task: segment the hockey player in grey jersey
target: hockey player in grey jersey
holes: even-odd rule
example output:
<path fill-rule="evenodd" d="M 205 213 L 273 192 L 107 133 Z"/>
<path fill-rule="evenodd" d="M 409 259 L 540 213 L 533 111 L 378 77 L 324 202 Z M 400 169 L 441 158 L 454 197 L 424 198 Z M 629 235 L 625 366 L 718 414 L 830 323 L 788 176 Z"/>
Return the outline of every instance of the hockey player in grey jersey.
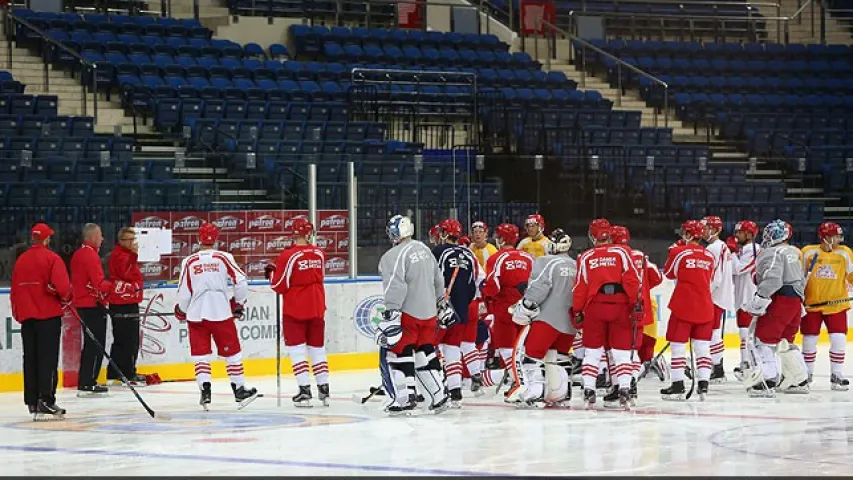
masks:
<path fill-rule="evenodd" d="M 793 345 L 794 337 L 798 330 L 803 309 L 804 287 L 801 253 L 797 248 L 787 243 L 791 233 L 790 225 L 781 220 L 775 220 L 766 226 L 763 232 L 762 249 L 758 255 L 756 265 L 757 291 L 745 309 L 757 318 L 751 327 L 754 331 L 754 346 L 747 346 L 753 351 L 750 368 L 744 371 L 743 382 L 751 396 L 772 397 L 777 386 L 782 389 L 807 387 L 807 371 L 801 352 Z M 782 379 L 780 384 L 775 353 L 779 354 Z"/>
<path fill-rule="evenodd" d="M 414 409 L 416 405 L 416 378 L 430 401 L 430 410 L 439 413 L 447 408 L 448 397 L 445 389 L 443 372 L 435 351 L 435 342 L 437 323 L 446 328 L 453 321 L 454 313 L 444 295 L 444 278 L 430 249 L 423 243 L 413 239 L 414 229 L 412 222 L 408 217 L 397 215 L 389 220 L 386 231 L 394 246 L 382 256 L 379 266 L 384 292 L 385 311 L 375 333 L 375 339 L 380 348 L 380 366 L 384 386 L 391 399 L 386 411 L 392 415 L 403 414 Z"/>
<path fill-rule="evenodd" d="M 570 381 L 566 368 L 558 364 L 558 352 L 566 354 L 572 346 L 573 337 L 577 332 L 571 324 L 569 313 L 572 303 L 572 290 L 576 275 L 576 262 L 568 254 L 572 239 L 561 229 L 556 229 L 552 232 L 547 255 L 536 259 L 533 264 L 528 287 L 521 301 L 516 304 L 512 317 L 513 321 L 525 326 L 518 339 L 511 370 L 514 378 L 514 386 L 505 400 L 521 407 L 547 405 L 558 405 L 571 398 Z M 565 366 L 570 366 L 569 357 L 564 356 Z"/>

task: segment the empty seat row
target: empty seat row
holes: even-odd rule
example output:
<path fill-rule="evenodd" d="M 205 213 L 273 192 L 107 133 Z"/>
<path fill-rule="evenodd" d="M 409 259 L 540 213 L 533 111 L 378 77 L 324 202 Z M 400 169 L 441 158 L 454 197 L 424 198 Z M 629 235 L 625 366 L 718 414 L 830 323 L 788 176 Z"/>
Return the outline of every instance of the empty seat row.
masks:
<path fill-rule="evenodd" d="M 0 136 L 35 136 L 39 135 L 61 137 L 69 136 L 78 137 L 86 137 L 94 135 L 94 121 L 92 117 L 19 115 L 0 114 Z"/>
<path fill-rule="evenodd" d="M 618 39 L 602 40 L 594 39 L 589 41 L 595 46 L 618 56 L 662 56 L 711 59 L 716 58 L 735 60 L 763 59 L 768 60 L 816 60 L 849 59 L 853 53 L 853 49 L 847 45 L 802 44 L 792 43 L 788 44 L 774 43 L 735 43 L 695 42 L 626 40 Z M 591 58 L 595 55 L 592 51 L 587 51 L 587 59 Z M 576 48 L 582 48 L 579 44 Z"/>
<path fill-rule="evenodd" d="M 588 144 L 634 145 L 672 145 L 672 129 L 668 128 L 656 128 L 652 127 L 636 128 L 610 128 L 599 126 L 592 125 L 584 127 L 584 141 Z"/>
<path fill-rule="evenodd" d="M 853 93 L 853 85 L 845 78 L 799 77 L 763 76 L 748 77 L 726 76 L 706 76 L 702 75 L 684 76 L 671 76 L 665 75 L 658 78 L 667 83 L 671 94 L 683 92 L 688 93 L 731 93 L 796 94 L 800 93 L 821 94 L 844 94 Z M 651 81 L 641 83 L 641 85 L 651 86 Z"/>
<path fill-rule="evenodd" d="M 249 139 L 254 140 L 282 140 L 291 141 L 297 144 L 302 140 L 314 142 L 356 142 L 360 143 L 366 140 L 384 140 L 386 131 L 384 124 L 376 122 L 321 122 L 236 120 L 199 118 L 190 120 L 189 125 L 192 130 L 193 138 L 212 139 L 214 135 L 221 135 L 225 138 L 237 140 Z"/>
<path fill-rule="evenodd" d="M 821 130 L 832 129 L 844 131 L 853 131 L 853 115 L 827 115 L 820 113 L 813 115 L 785 115 L 750 113 L 719 113 L 715 122 L 720 126 L 720 135 L 725 138 L 744 138 L 748 130 L 768 129 L 791 130 L 809 130 L 814 129 Z"/>
<path fill-rule="evenodd" d="M 89 14 L 38 12 L 26 9 L 15 9 L 14 15 L 25 20 L 41 30 L 58 29 L 73 31 L 80 30 L 91 32 L 127 33 L 136 34 L 203 37 L 210 38 L 212 31 L 201 24 L 198 20 L 190 19 L 177 19 L 168 17 Z M 23 32 L 25 36 L 35 34 L 22 24 L 18 24 L 18 34 Z"/>
<path fill-rule="evenodd" d="M 5 94 L 0 94 L 0 115 L 36 115 L 48 117 L 53 117 L 57 116 L 58 108 L 58 97 L 55 95 L 38 95 L 16 94 Z"/>
<path fill-rule="evenodd" d="M 52 182 L 0 184 L 0 205 L 7 207 L 48 206 L 84 206 L 89 205 L 112 206 L 130 206 L 140 208 L 148 206 L 166 206 L 191 205 L 197 201 L 195 197 L 203 195 L 212 196 L 213 192 L 212 187 L 201 184 L 174 181 L 156 182 L 100 182 L 86 183 L 80 182 L 68 183 Z"/>
<path fill-rule="evenodd" d="M 419 47 L 413 45 L 400 48 L 394 45 L 379 46 L 375 45 L 360 46 L 351 44 L 343 45 L 333 42 L 324 42 L 322 56 L 329 61 L 372 62 L 384 62 L 425 66 L 495 66 L 506 65 L 526 69 L 538 70 L 541 66 L 540 62 L 534 61 L 526 52 L 516 52 L 511 54 L 503 51 L 496 52 L 490 51 L 476 51 L 470 48 L 461 48 L 457 50 L 450 47 L 443 47 L 439 49 L 426 46 Z"/>
<path fill-rule="evenodd" d="M 110 158 L 127 158 L 132 154 L 134 143 L 132 138 L 97 135 L 85 138 L 73 137 L 55 137 L 51 135 L 47 137 L 38 136 L 32 137 L 0 137 L 0 163 L 7 162 L 19 162 L 21 158 L 21 152 L 26 151 L 32 152 L 33 158 L 38 158 L 50 156 L 61 156 L 68 159 L 86 158 L 99 159 L 103 152 L 110 152 Z"/>
<path fill-rule="evenodd" d="M 309 103 L 299 102 L 226 100 L 174 99 L 160 98 L 153 100 L 154 119 L 155 125 L 165 128 L 191 124 L 192 119 L 200 118 L 236 120 L 251 119 L 256 121 L 269 120 L 273 122 L 289 121 L 293 123 L 312 122 L 348 122 L 349 107 L 342 103 Z"/>
<path fill-rule="evenodd" d="M 131 159 L 117 160 L 111 160 L 110 165 L 102 166 L 100 160 L 88 158 L 70 159 L 62 156 L 38 159 L 33 161 L 32 166 L 23 167 L 16 163 L 0 162 L 0 183 L 19 182 L 25 182 L 29 183 L 45 181 L 64 182 L 90 182 L 141 181 L 152 180 L 156 181 L 173 180 L 172 164 L 152 161 L 136 161 Z"/>

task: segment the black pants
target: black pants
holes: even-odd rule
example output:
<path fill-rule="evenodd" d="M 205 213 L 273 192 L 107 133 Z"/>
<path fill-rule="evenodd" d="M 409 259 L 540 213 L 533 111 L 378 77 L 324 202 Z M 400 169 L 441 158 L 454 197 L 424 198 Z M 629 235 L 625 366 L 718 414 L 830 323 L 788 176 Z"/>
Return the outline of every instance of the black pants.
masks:
<path fill-rule="evenodd" d="M 104 353 L 98 345 L 90 339 L 84 329 L 83 336 L 84 342 L 82 351 L 78 382 L 78 387 L 83 387 L 94 386 L 101 368 L 104 357 Z M 107 323 L 106 316 L 106 309 L 101 307 L 93 308 L 79 308 L 78 312 L 83 321 L 102 346 L 105 344 L 106 330 Z"/>
<path fill-rule="evenodd" d="M 127 378 L 132 380 L 136 374 L 136 363 L 138 355 L 140 338 L 140 318 L 128 318 L 124 315 L 139 315 L 139 304 L 129 304 L 127 305 L 110 305 L 110 314 L 113 331 L 113 341 L 110 352 L 110 356 L 121 371 Z M 107 379 L 120 379 L 120 375 L 112 366 L 108 364 Z"/>
<path fill-rule="evenodd" d="M 27 405 L 35 406 L 40 399 L 47 404 L 54 404 L 58 377 L 58 364 L 60 348 L 61 328 L 61 317 L 55 317 L 43 320 L 29 319 L 23 322 L 21 329 L 23 349 L 24 400 Z"/>

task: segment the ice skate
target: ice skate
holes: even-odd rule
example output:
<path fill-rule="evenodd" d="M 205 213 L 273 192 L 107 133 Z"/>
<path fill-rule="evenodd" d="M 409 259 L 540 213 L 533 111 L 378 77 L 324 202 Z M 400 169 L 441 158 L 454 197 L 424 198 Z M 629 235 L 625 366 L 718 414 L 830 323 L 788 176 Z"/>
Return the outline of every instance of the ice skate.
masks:
<path fill-rule="evenodd" d="M 618 391 L 619 404 L 621 408 L 627 411 L 630 411 L 633 404 L 633 400 L 632 400 L 630 388 L 620 388 Z"/>
<path fill-rule="evenodd" d="M 809 380 L 807 379 L 797 385 L 792 385 L 784 389 L 782 393 L 789 394 L 806 394 L 810 393 Z"/>
<path fill-rule="evenodd" d="M 54 404 L 47 404 L 40 400 L 36 406 L 35 410 L 33 413 L 33 420 L 37 422 L 44 421 L 51 421 L 64 420 L 65 418 L 66 410 Z"/>
<path fill-rule="evenodd" d="M 582 370 L 583 359 L 572 356 L 570 360 L 569 374 L 570 376 L 579 375 Z"/>
<path fill-rule="evenodd" d="M 330 399 L 329 385 L 327 384 L 317 385 L 318 393 L 318 398 L 325 407 L 329 407 L 329 397 Z"/>
<path fill-rule="evenodd" d="M 734 368 L 733 373 L 736 378 L 738 381 L 742 381 L 744 375 L 743 372 L 747 369 L 749 368 L 749 364 L 745 362 L 741 362 L 739 366 Z"/>
<path fill-rule="evenodd" d="M 463 397 L 461 388 L 455 388 L 450 390 L 449 389 L 450 404 L 450 408 L 458 409 L 462 407 L 462 401 Z"/>
<path fill-rule="evenodd" d="M 211 384 L 208 382 L 204 382 L 202 385 L 199 404 L 205 411 L 209 411 L 209 405 L 211 402 L 212 397 L 211 388 Z"/>
<path fill-rule="evenodd" d="M 697 391 L 700 401 L 705 401 L 709 388 L 709 381 L 703 380 L 698 381 Z"/>
<path fill-rule="evenodd" d="M 483 386 L 482 373 L 475 374 L 471 378 L 471 385 L 470 389 L 473 394 L 477 397 L 481 396 L 485 393 L 483 390 Z"/>
<path fill-rule="evenodd" d="M 584 401 L 586 409 L 593 409 L 596 402 L 596 391 L 593 389 L 584 389 Z"/>
<path fill-rule="evenodd" d="M 393 417 L 398 416 L 410 416 L 414 410 L 417 403 L 415 395 L 409 395 L 406 400 L 396 399 L 384 409 L 388 415 Z"/>
<path fill-rule="evenodd" d="M 439 401 L 430 405 L 429 410 L 434 414 L 439 414 L 443 412 L 451 407 L 450 397 L 446 392 L 442 392 L 443 396 Z"/>
<path fill-rule="evenodd" d="M 96 384 L 91 386 L 82 386 L 78 387 L 77 396 L 79 398 L 100 397 L 104 397 L 108 396 L 109 390 L 106 386 Z"/>
<path fill-rule="evenodd" d="M 677 401 L 681 401 L 685 400 L 685 392 L 686 392 L 683 381 L 673 381 L 670 387 L 660 390 L 660 394 L 664 400 Z"/>
<path fill-rule="evenodd" d="M 294 406 L 304 408 L 312 408 L 311 402 L 312 396 L 310 386 L 306 385 L 307 386 L 299 386 L 299 391 L 296 395 L 292 397 L 292 401 Z"/>
<path fill-rule="evenodd" d="M 612 388 L 603 398 L 603 403 L 605 408 L 615 408 L 619 407 L 620 397 L 620 393 L 618 388 Z"/>
<path fill-rule="evenodd" d="M 569 385 L 566 396 L 562 399 L 558 400 L 544 400 L 545 407 L 566 407 L 570 406 L 571 401 L 572 397 L 572 387 L 573 386 Z"/>
<path fill-rule="evenodd" d="M 637 381 L 637 380 L 632 378 L 630 387 L 631 401 L 632 406 L 636 406 L 636 400 L 638 396 Z"/>
<path fill-rule="evenodd" d="M 238 387 L 233 383 L 231 384 L 234 394 L 235 400 L 238 404 L 238 411 L 244 408 L 251 403 L 258 397 L 258 393 L 256 388 L 252 388 L 248 389 L 244 386 Z"/>
<path fill-rule="evenodd" d="M 773 380 L 765 380 L 761 381 L 752 387 L 747 390 L 748 396 L 751 398 L 775 398 L 775 392 L 776 382 Z"/>
<path fill-rule="evenodd" d="M 29 413 L 32 415 L 36 413 L 37 410 L 37 406 L 35 405 L 27 405 Z"/>
<path fill-rule="evenodd" d="M 599 374 L 596 379 L 596 391 L 597 395 L 605 395 L 609 392 L 613 385 L 611 379 L 606 370 Z"/>
<path fill-rule="evenodd" d="M 831 386 L 831 390 L 838 391 L 849 391 L 849 380 L 845 378 L 840 374 L 833 373 L 830 378 Z"/>
<path fill-rule="evenodd" d="M 715 384 L 719 384 L 726 383 L 727 380 L 722 361 L 718 364 L 715 364 L 711 373 L 710 382 Z"/>

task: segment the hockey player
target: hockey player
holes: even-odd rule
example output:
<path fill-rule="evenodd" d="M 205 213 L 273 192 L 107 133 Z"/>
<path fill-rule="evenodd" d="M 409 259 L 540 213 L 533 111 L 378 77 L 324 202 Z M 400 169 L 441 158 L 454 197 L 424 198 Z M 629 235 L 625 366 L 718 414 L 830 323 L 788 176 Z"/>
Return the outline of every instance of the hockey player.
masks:
<path fill-rule="evenodd" d="M 211 337 L 216 345 L 218 354 L 225 359 L 227 372 L 235 399 L 241 409 L 256 399 L 258 394 L 255 388 L 246 389 L 240 342 L 234 320 L 242 318 L 248 294 L 247 278 L 230 253 L 218 251 L 215 246 L 220 230 L 212 223 L 203 223 L 199 229 L 200 250 L 182 260 L 174 312 L 178 321 L 187 321 L 190 352 L 193 360 L 196 380 L 201 392 L 200 404 L 206 411 L 211 401 L 211 374 L 210 357 L 212 353 Z M 233 287 L 233 298 L 229 292 L 229 281 Z"/>
<path fill-rule="evenodd" d="M 620 245 L 613 245 L 610 223 L 603 219 L 596 219 L 590 225 L 590 236 L 595 245 L 583 253 L 577 260 L 577 276 L 573 291 L 574 325 L 583 327 L 583 344 L 585 352 L 583 366 L 584 400 L 588 409 L 596 403 L 596 381 L 604 347 L 610 347 L 613 360 L 612 376 L 618 384 L 618 399 L 623 408 L 630 409 L 631 395 L 631 349 L 633 342 L 631 319 L 633 310 L 639 299 L 639 278 L 628 249 Z"/>
<path fill-rule="evenodd" d="M 318 398 L 325 407 L 329 405 L 329 372 L 324 344 L 325 334 L 325 322 L 324 317 L 326 309 L 324 278 L 325 255 L 323 251 L 310 243 L 310 239 L 314 231 L 314 227 L 305 217 L 298 217 L 293 220 L 292 228 L 295 244 L 281 253 L 272 267 L 269 277 L 271 288 L 282 297 L 282 333 L 291 361 L 293 370 L 300 391 L 291 399 L 296 407 L 310 407 L 312 398 L 307 359 L 310 358 L 311 367 L 317 386 Z"/>
<path fill-rule="evenodd" d="M 801 253 L 797 248 L 788 244 L 791 233 L 790 226 L 781 220 L 774 220 L 767 225 L 763 232 L 762 250 L 758 255 L 756 265 L 757 291 L 745 309 L 757 318 L 754 331 L 756 360 L 759 364 L 752 363 L 751 368 L 744 371 L 743 381 L 751 396 L 764 397 L 773 397 L 777 386 L 784 391 L 789 390 L 807 392 L 808 374 L 803 357 L 793 343 L 794 337 L 799 329 L 803 307 L 804 281 Z M 778 370 L 776 352 L 779 356 L 782 378 L 781 382 L 777 382 Z"/>
<path fill-rule="evenodd" d="M 481 267 L 485 268 L 488 260 L 492 256 L 497 252 L 497 248 L 488 241 L 489 228 L 483 221 L 477 221 L 472 224 L 471 229 L 472 239 L 473 243 L 471 249 L 475 256 Z"/>
<path fill-rule="evenodd" d="M 512 360 L 512 352 L 522 327 L 512 321 L 512 314 L 507 310 L 521 299 L 527 287 L 533 261 L 531 256 L 513 247 L 518 239 L 518 229 L 515 225 L 503 223 L 496 228 L 495 235 L 499 250 L 487 263 L 487 276 L 482 287 L 482 292 L 489 314 L 494 316 L 494 322 L 491 328 L 491 345 L 498 353 L 504 370 L 508 375 Z M 496 378 L 484 378 L 485 385 L 494 384 Z M 492 375 L 495 371 L 487 371 L 485 375 Z"/>
<path fill-rule="evenodd" d="M 538 214 L 533 214 L 528 216 L 525 222 L 525 229 L 528 236 L 521 240 L 517 248 L 528 253 L 535 258 L 543 256 L 548 252 L 548 245 L 551 241 L 544 235 L 545 225 L 544 218 Z"/>
<path fill-rule="evenodd" d="M 397 215 L 389 220 L 386 230 L 389 238 L 394 246 L 382 256 L 379 266 L 384 292 L 385 311 L 375 333 L 375 341 L 381 347 L 380 362 L 384 386 L 392 401 L 385 409 L 391 416 L 405 414 L 415 408 L 417 402 L 416 379 L 420 382 L 422 389 L 430 398 L 430 410 L 439 413 L 447 408 L 448 397 L 445 389 L 443 372 L 434 348 L 437 325 L 448 327 L 456 314 L 445 297 L 443 277 L 435 259 L 426 245 L 413 239 L 414 229 L 412 222 L 408 217 Z"/>
<path fill-rule="evenodd" d="M 439 238 L 440 244 L 432 250 L 443 276 L 445 292 L 457 316 L 458 322 L 445 330 L 439 344 L 440 352 L 443 358 L 448 391 L 452 408 L 461 407 L 462 395 L 461 383 L 463 369 L 462 364 L 463 356 L 471 359 L 476 352 L 475 347 L 477 332 L 477 317 L 469 318 L 469 307 L 475 296 L 480 267 L 470 250 L 458 245 L 457 241 L 462 232 L 462 226 L 457 220 L 447 219 L 439 223 Z M 476 367 L 469 360 L 468 364 L 469 372 Z M 471 374 L 479 376 L 479 369 Z M 473 382 L 482 383 L 479 378 Z"/>
<path fill-rule="evenodd" d="M 822 323 L 827 326 L 830 342 L 831 390 L 849 390 L 849 381 L 843 374 L 846 346 L 846 337 L 848 329 L 847 314 L 850 307 L 848 289 L 853 283 L 853 253 L 848 247 L 843 245 L 843 231 L 837 223 L 826 222 L 819 225 L 818 229 L 819 245 L 809 245 L 803 248 L 803 265 L 806 272 L 805 301 L 807 314 L 803 317 L 800 329 L 803 336 L 803 353 L 811 382 L 816 354 L 816 346 Z"/>
<path fill-rule="evenodd" d="M 431 247 L 435 246 L 439 244 L 439 233 L 440 229 L 438 223 L 430 228 L 428 236 L 429 236 L 428 242 Z"/>
<path fill-rule="evenodd" d="M 732 271 L 731 254 L 730 250 L 720 237 L 723 227 L 723 223 L 720 217 L 714 216 L 707 216 L 701 221 L 705 228 L 704 239 L 708 243 L 707 248 L 714 257 L 714 267 L 711 286 L 714 309 L 714 329 L 712 334 L 710 351 L 713 364 L 713 368 L 710 380 L 715 383 L 724 382 L 726 378 L 723 364 L 724 344 L 723 340 L 725 319 L 727 312 L 735 310 L 734 299 L 734 285 Z"/>
<path fill-rule="evenodd" d="M 576 329 L 572 326 L 569 313 L 572 300 L 571 293 L 576 274 L 576 262 L 567 255 L 573 240 L 561 229 L 555 229 L 551 236 L 548 254 L 534 260 L 529 283 L 522 300 L 515 305 L 512 320 L 523 327 L 515 349 L 512 367 L 514 386 L 507 395 L 507 402 L 516 403 L 520 406 L 530 406 L 542 403 L 549 405 L 559 405 L 565 400 L 571 400 L 570 379 L 565 368 L 557 365 L 559 353 L 565 353 L 570 349 Z"/>
<path fill-rule="evenodd" d="M 752 315 L 743 309 L 750 302 L 756 290 L 755 279 L 755 264 L 760 248 L 754 239 L 758 234 L 758 227 L 755 222 L 748 220 L 742 220 L 735 225 L 734 237 L 729 237 L 726 242 L 732 256 L 732 270 L 735 290 L 734 294 L 737 311 L 737 323 L 740 339 L 740 349 L 741 361 L 739 366 L 734 371 L 736 377 L 741 380 L 743 369 L 747 367 L 747 354 L 746 347 L 749 334 L 749 327 L 752 321 Z"/>
<path fill-rule="evenodd" d="M 703 400 L 708 390 L 712 364 L 709 346 L 713 331 L 715 310 L 711 293 L 711 283 L 714 267 L 714 255 L 698 243 L 704 237 L 705 227 L 700 221 L 688 220 L 681 227 L 682 245 L 674 245 L 670 249 L 664 271 L 666 277 L 676 282 L 668 307 L 671 313 L 667 328 L 666 339 L 671 343 L 671 373 L 672 383 L 669 387 L 660 391 L 662 398 L 672 400 L 682 400 L 685 392 L 684 381 L 684 370 L 687 365 L 686 356 L 687 341 L 691 341 L 696 361 L 696 370 L 693 374 L 698 381 L 698 394 Z"/>
<path fill-rule="evenodd" d="M 632 396 L 636 397 L 636 385 L 640 372 L 641 362 L 649 361 L 652 357 L 657 336 L 657 327 L 655 322 L 654 307 L 651 296 L 651 290 L 662 283 L 663 277 L 657 266 L 649 260 L 642 251 L 628 247 L 630 240 L 630 233 L 626 226 L 612 226 L 612 240 L 614 244 L 630 248 L 631 257 L 637 270 L 642 276 L 641 280 L 642 286 L 642 313 L 639 324 L 634 327 L 638 329 L 632 350 L 633 355 L 632 362 L 632 379 L 631 390 Z M 640 351 L 645 352 L 643 358 L 639 355 Z"/>

